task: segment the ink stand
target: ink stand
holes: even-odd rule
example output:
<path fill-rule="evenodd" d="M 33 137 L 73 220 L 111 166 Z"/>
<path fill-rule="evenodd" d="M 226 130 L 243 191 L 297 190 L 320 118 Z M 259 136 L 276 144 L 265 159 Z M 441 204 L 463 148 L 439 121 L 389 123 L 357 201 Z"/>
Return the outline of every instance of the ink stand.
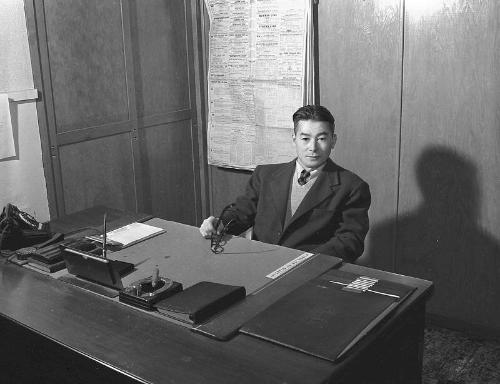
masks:
<path fill-rule="evenodd" d="M 157 266 L 153 271 L 152 276 L 137 281 L 120 291 L 118 300 L 127 304 L 148 310 L 155 310 L 154 304 L 161 300 L 183 290 L 182 284 L 174 281 L 170 279 L 158 276 L 160 275 Z"/>

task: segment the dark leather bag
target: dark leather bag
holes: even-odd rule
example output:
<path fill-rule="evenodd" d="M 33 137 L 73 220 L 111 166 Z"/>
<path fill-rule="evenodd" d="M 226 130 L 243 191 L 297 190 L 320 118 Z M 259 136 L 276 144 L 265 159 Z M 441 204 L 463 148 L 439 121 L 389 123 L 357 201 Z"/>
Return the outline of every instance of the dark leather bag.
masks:
<path fill-rule="evenodd" d="M 51 237 L 51 233 L 42 229 L 40 223 L 33 217 L 27 213 L 22 211 L 14 205 L 9 203 L 4 207 L 0 217 L 0 250 L 16 250 L 20 248 L 31 246 L 46 241 Z"/>

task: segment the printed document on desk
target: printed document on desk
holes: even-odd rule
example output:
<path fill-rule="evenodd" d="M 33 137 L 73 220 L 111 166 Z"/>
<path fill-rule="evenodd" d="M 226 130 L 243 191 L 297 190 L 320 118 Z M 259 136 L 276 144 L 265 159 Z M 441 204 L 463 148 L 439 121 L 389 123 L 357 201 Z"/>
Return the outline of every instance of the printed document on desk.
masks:
<path fill-rule="evenodd" d="M 112 245 L 118 245 L 123 247 L 127 247 L 160 234 L 166 232 L 164 229 L 146 224 L 137 222 L 127 225 L 116 229 L 107 233 L 107 242 Z M 102 236 L 89 236 L 90 239 L 102 242 Z"/>

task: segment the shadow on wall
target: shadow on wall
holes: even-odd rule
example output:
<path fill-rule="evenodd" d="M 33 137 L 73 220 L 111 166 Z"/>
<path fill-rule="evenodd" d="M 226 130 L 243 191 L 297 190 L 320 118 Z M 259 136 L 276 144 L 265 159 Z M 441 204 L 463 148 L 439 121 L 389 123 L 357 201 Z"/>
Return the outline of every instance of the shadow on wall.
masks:
<path fill-rule="evenodd" d="M 425 149 L 417 160 L 416 169 L 417 183 L 423 197 L 422 203 L 413 211 L 404 212 L 397 218 L 382 223 L 371 228 L 371 245 L 367 259 L 376 267 L 388 269 L 400 273 L 430 280 L 435 283 L 435 293 L 428 306 L 428 312 L 437 315 L 476 325 L 497 328 L 500 298 L 500 243 L 479 226 L 481 199 L 481 194 L 477 168 L 472 162 L 449 147 L 441 146 L 433 146 Z M 388 256 L 393 254 L 394 243 L 392 239 L 396 239 L 394 260 L 388 260 Z"/>

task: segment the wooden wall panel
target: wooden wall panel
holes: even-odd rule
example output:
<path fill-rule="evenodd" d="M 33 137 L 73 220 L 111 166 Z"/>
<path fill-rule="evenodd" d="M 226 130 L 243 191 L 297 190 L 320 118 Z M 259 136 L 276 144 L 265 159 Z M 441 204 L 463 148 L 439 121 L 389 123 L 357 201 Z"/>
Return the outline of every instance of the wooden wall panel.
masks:
<path fill-rule="evenodd" d="M 197 222 L 197 208 L 198 201 L 194 181 L 194 157 L 192 151 L 192 138 L 189 120 L 156 126 L 144 130 L 142 140 L 145 156 L 143 160 L 143 165 L 148 182 L 146 195 L 148 211 L 154 212 L 157 217 L 193 225 Z"/>
<path fill-rule="evenodd" d="M 66 213 L 68 214 L 79 210 L 98 205 L 103 205 L 118 209 L 134 211 L 136 207 L 134 185 L 130 182 L 133 178 L 132 152 L 129 134 L 121 134 L 59 147 Z"/>
<path fill-rule="evenodd" d="M 402 27 L 400 1 L 331 1 L 319 2 L 318 9 L 320 103 L 331 109 L 337 121 L 338 143 L 333 155 L 334 160 L 356 172 L 370 183 L 374 199 L 370 213 L 372 223 L 376 224 L 387 218 L 394 218 L 396 213 L 398 158 L 399 143 Z M 226 169 L 210 167 L 212 213 L 216 214 L 244 189 L 250 173 Z M 378 236 L 377 252 L 366 251 L 360 262 L 391 270 L 394 240 L 393 229 Z"/>
<path fill-rule="evenodd" d="M 216 216 L 220 213 L 225 206 L 231 203 L 241 194 L 245 191 L 245 188 L 251 175 L 250 171 L 232 169 L 210 166 L 211 190 L 211 210 L 208 214 Z"/>
<path fill-rule="evenodd" d="M 318 14 L 319 46 L 319 71 L 320 103 L 330 109 L 335 116 L 338 139 L 332 158 L 341 165 L 357 173 L 369 183 L 372 194 L 372 205 L 369 212 L 371 225 L 367 243 L 368 247 L 359 262 L 388 270 L 392 269 L 395 221 L 397 210 L 397 190 L 400 114 L 402 39 L 401 1 L 397 0 L 389 1 L 385 0 L 355 1 L 330 0 L 319 2 Z"/>
<path fill-rule="evenodd" d="M 138 116 L 141 117 L 170 112 L 182 109 L 190 109 L 188 51 L 186 17 L 186 10 L 183 0 L 157 0 L 148 2 L 134 1 L 130 7 L 131 15 L 131 33 L 133 37 L 136 98 Z"/>
<path fill-rule="evenodd" d="M 339 138 L 333 159 L 356 172 L 370 183 L 373 199 L 370 215 L 371 224 L 366 251 L 360 262 L 384 269 L 433 280 L 437 287 L 428 308 L 431 317 L 446 326 L 499 334 L 500 292 L 500 166 L 500 2 L 493 0 L 448 0 L 444 1 L 402 0 L 319 1 L 318 11 L 320 103 L 330 108 L 336 117 Z M 215 213 L 242 191 L 250 174 L 211 167 L 211 202 Z"/>
<path fill-rule="evenodd" d="M 125 64 L 120 1 L 78 0 L 51 0 L 44 3 L 45 9 L 48 55 L 50 59 L 50 76 L 52 83 L 52 95 L 54 102 L 55 124 L 58 133 L 109 123 L 129 120 L 129 109 L 127 97 L 127 83 L 125 73 Z"/>
<path fill-rule="evenodd" d="M 495 0 L 450 1 L 429 3 L 425 8 L 419 0 L 406 0 L 404 75 L 400 191 L 400 217 L 398 221 L 398 257 L 396 261 L 397 272 L 433 280 L 435 284 L 435 294 L 428 307 L 430 313 L 458 323 L 499 330 L 498 319 L 500 315 L 500 203 L 500 68 L 500 3 Z"/>

